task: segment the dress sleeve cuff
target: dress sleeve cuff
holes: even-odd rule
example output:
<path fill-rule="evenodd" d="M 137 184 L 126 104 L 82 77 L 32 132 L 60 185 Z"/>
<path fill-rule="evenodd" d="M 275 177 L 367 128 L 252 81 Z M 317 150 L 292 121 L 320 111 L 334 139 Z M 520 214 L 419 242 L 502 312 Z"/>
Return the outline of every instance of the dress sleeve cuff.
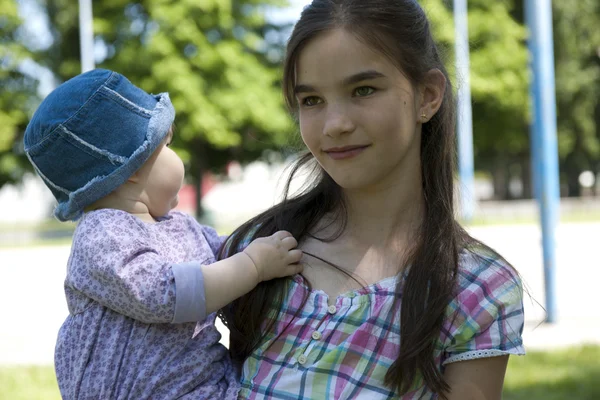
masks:
<path fill-rule="evenodd" d="M 188 262 L 173 265 L 172 271 L 174 276 L 176 297 L 175 307 L 175 311 L 172 323 L 181 323 L 203 321 L 206 317 L 206 304 L 205 297 L 204 280 L 201 268 L 199 262 Z"/>

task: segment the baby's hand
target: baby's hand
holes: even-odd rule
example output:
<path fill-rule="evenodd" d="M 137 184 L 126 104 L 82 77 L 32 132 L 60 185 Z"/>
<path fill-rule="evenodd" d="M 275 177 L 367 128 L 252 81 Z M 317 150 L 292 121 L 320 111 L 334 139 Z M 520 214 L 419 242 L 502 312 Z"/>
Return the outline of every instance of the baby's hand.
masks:
<path fill-rule="evenodd" d="M 279 231 L 270 236 L 256 239 L 247 246 L 244 252 L 252 260 L 257 271 L 259 282 L 270 280 L 276 278 L 293 275 L 302 271 L 302 266 L 298 264 L 302 256 L 302 251 L 296 248 L 298 244 L 295 238 L 289 232 L 283 231 Z"/>

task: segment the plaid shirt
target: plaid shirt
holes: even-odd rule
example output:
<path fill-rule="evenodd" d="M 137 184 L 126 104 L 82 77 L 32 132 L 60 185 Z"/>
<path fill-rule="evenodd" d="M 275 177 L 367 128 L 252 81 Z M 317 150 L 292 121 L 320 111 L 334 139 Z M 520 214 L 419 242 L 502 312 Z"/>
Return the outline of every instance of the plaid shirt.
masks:
<path fill-rule="evenodd" d="M 241 399 L 391 399 L 399 396 L 383 384 L 386 373 L 398 355 L 400 340 L 399 313 L 400 301 L 393 305 L 397 284 L 407 276 L 403 274 L 397 277 L 389 277 L 369 286 L 339 296 L 328 306 L 328 296 L 321 290 L 309 290 L 298 275 L 289 280 L 289 291 L 274 332 L 243 364 Z M 437 366 L 443 372 L 445 364 L 465 360 L 511 354 L 524 354 L 521 336 L 524 320 L 521 282 L 514 270 L 489 250 L 478 246 L 474 253 L 463 251 L 460 259 L 457 295 L 450 303 L 434 355 Z M 425 387 L 423 381 L 418 379 L 413 389 L 401 399 L 434 399 L 438 397 Z M 308 299 L 296 318 L 293 318 L 306 295 Z"/>

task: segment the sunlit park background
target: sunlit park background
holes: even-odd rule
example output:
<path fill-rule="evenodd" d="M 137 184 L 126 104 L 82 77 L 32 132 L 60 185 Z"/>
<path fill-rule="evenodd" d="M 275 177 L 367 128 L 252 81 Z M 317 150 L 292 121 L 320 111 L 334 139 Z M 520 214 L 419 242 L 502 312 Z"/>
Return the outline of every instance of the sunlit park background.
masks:
<path fill-rule="evenodd" d="M 530 150 L 530 82 L 524 0 L 469 0 L 470 83 L 472 102 L 476 204 L 472 220 L 465 222 L 470 232 L 501 252 L 521 273 L 527 286 L 525 342 L 530 355 L 511 359 L 506 380 L 504 399 L 567 399 L 590 400 L 600 398 L 600 308 L 596 299 L 600 274 L 597 246 L 600 235 L 600 23 L 599 0 L 553 1 L 558 151 L 560 175 L 560 221 L 556 234 L 556 298 L 558 317 L 554 324 L 543 324 L 545 299 L 538 207 L 533 198 Z M 94 55 L 97 66 L 117 70 L 149 92 L 169 92 L 177 111 L 174 147 L 187 165 L 187 178 L 179 208 L 214 226 L 223 234 L 278 200 L 286 165 L 295 155 L 300 143 L 297 128 L 285 111 L 279 85 L 283 52 L 292 24 L 307 1 L 265 0 L 141 1 L 113 0 L 93 2 Z M 81 72 L 77 2 L 64 0 L 0 0 L 0 399 L 60 399 L 52 366 L 55 335 L 67 312 L 62 290 L 73 224 L 61 224 L 51 219 L 53 200 L 32 171 L 22 151 L 22 134 L 37 104 L 54 86 Z M 421 0 L 431 19 L 437 39 L 446 50 L 449 68 L 454 71 L 454 30 L 451 0 Z M 458 86 L 464 80 L 454 72 Z"/>

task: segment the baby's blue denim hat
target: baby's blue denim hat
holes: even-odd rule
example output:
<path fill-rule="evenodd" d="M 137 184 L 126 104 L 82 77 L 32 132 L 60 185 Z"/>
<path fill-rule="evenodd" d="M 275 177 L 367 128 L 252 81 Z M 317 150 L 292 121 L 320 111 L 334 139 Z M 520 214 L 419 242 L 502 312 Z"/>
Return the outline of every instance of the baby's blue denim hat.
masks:
<path fill-rule="evenodd" d="M 151 95 L 135 86 L 123 76 L 113 71 L 96 69 L 77 76 L 63 83 L 45 98 L 33 116 L 25 132 L 24 139 L 25 152 L 37 172 L 52 192 L 58 203 L 53 215 L 62 221 L 78 219 L 86 207 L 107 195 L 124 183 L 144 164 L 164 140 L 174 120 L 175 112 L 168 94 Z"/>

